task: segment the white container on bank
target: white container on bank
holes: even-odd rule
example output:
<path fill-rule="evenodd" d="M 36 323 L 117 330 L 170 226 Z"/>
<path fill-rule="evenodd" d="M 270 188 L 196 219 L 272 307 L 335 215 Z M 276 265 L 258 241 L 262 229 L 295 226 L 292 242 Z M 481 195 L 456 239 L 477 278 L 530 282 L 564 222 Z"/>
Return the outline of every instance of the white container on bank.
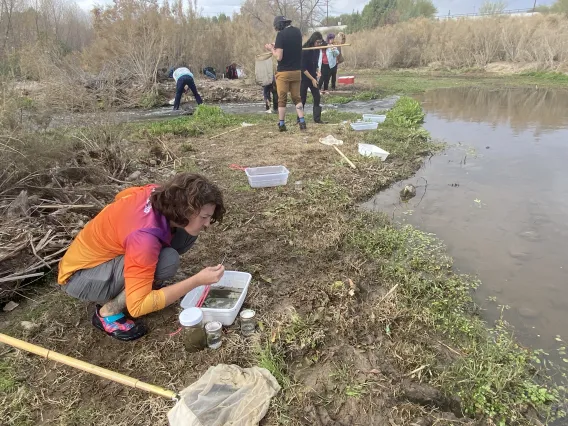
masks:
<path fill-rule="evenodd" d="M 363 115 L 363 121 L 370 122 L 374 122 L 381 123 L 385 122 L 386 118 L 386 115 L 365 114 L 364 114 Z"/>
<path fill-rule="evenodd" d="M 378 126 L 378 122 L 354 122 L 356 123 L 351 123 L 351 126 L 353 130 L 357 131 L 372 130 L 376 130 Z"/>
<path fill-rule="evenodd" d="M 388 152 L 376 146 L 371 144 L 367 144 L 359 143 L 358 147 L 360 155 L 366 156 L 377 157 L 381 159 L 383 161 L 385 161 L 389 154 Z"/>
<path fill-rule="evenodd" d="M 250 282 L 252 278 L 251 274 L 243 272 L 233 271 L 225 271 L 224 275 L 218 283 L 211 285 L 211 289 L 216 287 L 237 288 L 243 290 L 233 307 L 228 309 L 200 308 L 203 313 L 203 322 L 206 323 L 213 321 L 220 321 L 223 325 L 228 326 L 233 324 L 245 300 Z M 201 296 L 205 290 L 205 286 L 201 286 L 193 290 L 186 294 L 181 303 L 181 307 L 184 309 L 195 307 Z"/>
<path fill-rule="evenodd" d="M 263 167 L 256 167 L 246 168 L 245 170 L 250 186 L 254 188 L 272 187 L 286 185 L 288 180 L 289 172 L 285 166 L 265 166 Z"/>

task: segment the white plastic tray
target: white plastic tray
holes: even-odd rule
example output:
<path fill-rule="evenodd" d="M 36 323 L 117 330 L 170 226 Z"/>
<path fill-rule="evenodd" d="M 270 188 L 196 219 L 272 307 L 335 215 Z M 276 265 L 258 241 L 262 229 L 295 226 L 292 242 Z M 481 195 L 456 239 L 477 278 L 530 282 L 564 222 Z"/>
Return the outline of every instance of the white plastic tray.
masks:
<path fill-rule="evenodd" d="M 225 271 L 224 275 L 218 283 L 212 285 L 211 288 L 218 287 L 225 287 L 242 288 L 243 290 L 234 307 L 229 309 L 222 309 L 200 308 L 203 312 L 203 319 L 204 323 L 212 321 L 218 321 L 227 326 L 233 324 L 241 308 L 246 297 L 251 278 L 251 274 L 237 271 Z M 184 309 L 195 307 L 205 289 L 205 285 L 188 292 L 181 302 L 181 307 Z"/>
<path fill-rule="evenodd" d="M 288 180 L 289 172 L 285 166 L 266 166 L 264 167 L 260 167 L 246 168 L 245 171 L 250 185 L 254 188 L 270 187 L 286 185 Z"/>
<path fill-rule="evenodd" d="M 378 122 L 358 122 L 354 123 L 350 123 L 353 130 L 360 131 L 369 130 L 373 130 L 377 129 L 378 125 Z"/>
<path fill-rule="evenodd" d="M 381 158 L 382 161 L 385 161 L 389 154 L 388 152 L 374 145 L 370 144 L 365 144 L 359 143 L 358 148 L 359 148 L 359 152 L 361 155 L 368 156 L 377 157 Z"/>
<path fill-rule="evenodd" d="M 363 114 L 363 115 L 363 121 L 368 122 L 372 122 L 383 123 L 386 119 L 386 115 L 365 114 Z"/>

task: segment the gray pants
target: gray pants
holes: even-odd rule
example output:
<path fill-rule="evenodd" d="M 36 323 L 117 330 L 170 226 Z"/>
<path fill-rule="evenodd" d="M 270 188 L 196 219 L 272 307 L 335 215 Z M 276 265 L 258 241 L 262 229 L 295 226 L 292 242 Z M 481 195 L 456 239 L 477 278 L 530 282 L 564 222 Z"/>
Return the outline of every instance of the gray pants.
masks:
<path fill-rule="evenodd" d="M 124 289 L 125 285 L 124 272 L 124 254 L 90 269 L 79 270 L 73 274 L 62 288 L 69 295 L 78 299 L 92 302 L 105 303 L 119 295 Z M 189 235 L 183 228 L 176 228 L 172 239 L 171 247 L 166 247 L 161 250 L 155 272 L 155 283 L 174 278 L 180 264 L 180 255 L 188 251 L 195 242 L 198 237 Z"/>

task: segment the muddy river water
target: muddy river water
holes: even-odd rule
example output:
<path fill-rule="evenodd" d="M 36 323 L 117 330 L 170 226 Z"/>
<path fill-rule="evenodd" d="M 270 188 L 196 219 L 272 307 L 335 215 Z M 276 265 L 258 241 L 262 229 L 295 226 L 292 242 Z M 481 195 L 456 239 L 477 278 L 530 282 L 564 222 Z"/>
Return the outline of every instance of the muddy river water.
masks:
<path fill-rule="evenodd" d="M 476 292 L 477 300 L 485 310 L 485 317 L 490 321 L 499 318 L 501 306 L 505 305 L 504 318 L 515 326 L 523 343 L 555 352 L 559 345 L 555 338 L 568 332 L 568 91 L 540 89 L 503 89 L 456 88 L 428 92 L 420 97 L 427 115 L 425 126 L 435 139 L 445 140 L 449 146 L 446 151 L 431 158 L 413 178 L 397 184 L 370 200 L 364 207 L 387 212 L 399 221 L 412 224 L 424 231 L 434 233 L 445 242 L 459 271 L 477 275 L 483 284 Z M 406 203 L 400 201 L 399 192 L 409 182 L 417 187 L 417 196 Z"/>

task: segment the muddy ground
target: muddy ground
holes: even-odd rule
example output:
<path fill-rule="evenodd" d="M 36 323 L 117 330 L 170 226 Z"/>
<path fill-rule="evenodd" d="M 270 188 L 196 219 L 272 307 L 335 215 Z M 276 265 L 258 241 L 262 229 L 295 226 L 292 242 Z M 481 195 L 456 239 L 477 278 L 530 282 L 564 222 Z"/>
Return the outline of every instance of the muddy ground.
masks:
<path fill-rule="evenodd" d="M 470 329 L 462 335 L 443 334 L 454 324 L 440 326 L 428 307 L 439 302 L 413 293 L 417 305 L 411 305 L 405 286 L 433 277 L 441 299 L 464 299 L 468 286 L 442 283 L 457 282 L 450 271 L 451 260 L 436 251 L 410 259 L 394 260 L 408 245 L 384 217 L 361 212 L 357 206 L 379 190 L 414 173 L 437 146 L 420 130 L 387 132 L 380 145 L 392 153 L 386 162 L 359 157 L 356 145 L 366 137 L 340 124 L 351 116 L 327 113 L 325 126 L 308 123 L 308 131 L 302 134 L 289 117 L 289 133 L 278 133 L 272 117 L 250 118 L 256 124 L 217 138 L 211 138 L 235 126 L 239 119 L 213 119 L 208 126 L 193 126 L 187 117 L 171 123 L 147 124 L 129 128 L 127 137 L 115 138 L 129 158 L 128 167 L 113 178 L 99 177 L 95 185 L 89 176 L 75 176 L 72 186 L 94 189 L 106 185 L 107 196 L 99 197 L 104 203 L 125 186 L 163 181 L 178 170 L 200 172 L 217 182 L 224 192 L 228 209 L 225 221 L 209 229 L 182 261 L 181 279 L 225 258 L 225 268 L 252 273 L 253 279 L 245 305 L 257 311 L 261 325 L 255 337 L 242 338 L 235 327 L 227 328 L 222 349 L 186 354 L 179 335 L 169 335 L 177 329 L 178 304 L 143 318 L 152 332 L 138 341 L 126 344 L 109 338 L 89 325 L 94 306 L 77 302 L 61 293 L 52 276 L 29 288 L 14 311 L 0 314 L 0 329 L 10 335 L 169 389 L 181 390 L 202 375 L 209 367 L 221 363 L 268 367 L 283 386 L 262 425 L 404 425 L 495 424 L 480 413 L 476 421 L 468 418 L 457 394 L 441 386 L 445 372 L 474 352 L 466 341 Z M 0 416 L 6 424 L 117 425 L 164 425 L 171 402 L 2 346 L 0 365 Z M 241 166 L 284 165 L 291 171 L 287 186 L 264 189 L 250 189 L 244 172 L 228 167 L 234 163 Z M 331 134 L 344 141 L 342 151 L 356 164 L 352 170 L 331 147 L 320 144 L 318 139 Z M 474 322 L 477 314 L 472 304 L 455 305 Z M 432 243 L 415 234 L 424 250 Z M 530 413 L 529 404 L 518 412 Z M 528 423 L 517 417 L 513 422 Z"/>

